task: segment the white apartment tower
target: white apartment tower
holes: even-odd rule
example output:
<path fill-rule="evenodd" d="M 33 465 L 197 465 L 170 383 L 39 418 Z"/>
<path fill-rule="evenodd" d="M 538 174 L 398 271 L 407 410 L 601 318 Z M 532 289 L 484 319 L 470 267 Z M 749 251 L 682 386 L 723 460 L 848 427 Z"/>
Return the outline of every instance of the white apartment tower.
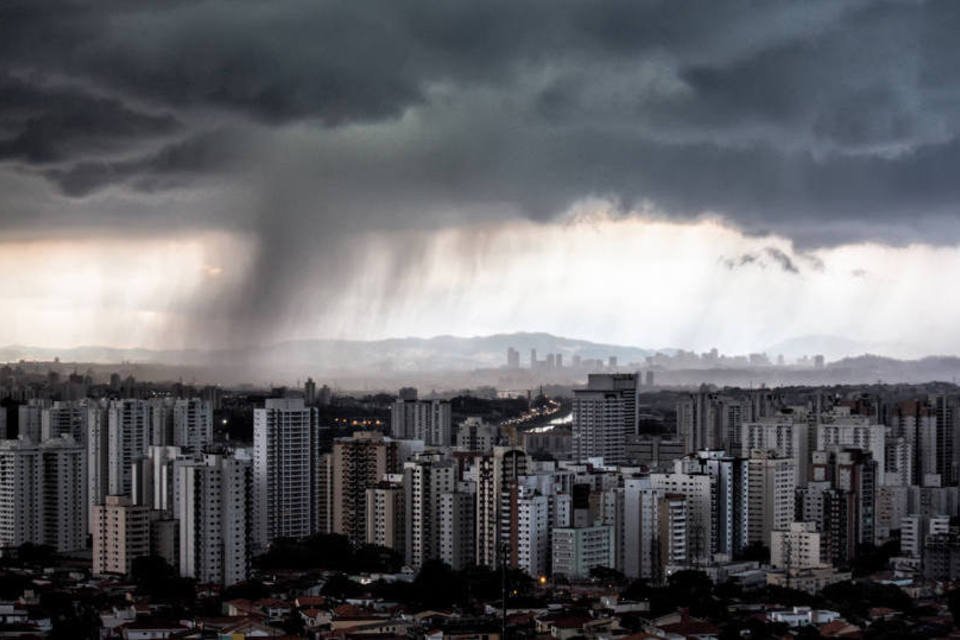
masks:
<path fill-rule="evenodd" d="M 428 446 L 443 447 L 452 445 L 452 421 L 451 406 L 448 401 L 440 400 L 419 400 L 414 393 L 410 393 L 396 401 L 392 407 L 391 422 L 391 432 L 394 438 L 405 439 L 422 440 Z"/>
<path fill-rule="evenodd" d="M 513 554 L 511 565 L 524 571 L 529 575 L 535 577 L 546 575 L 548 568 L 548 556 L 550 549 L 550 537 L 551 527 L 549 498 L 538 491 L 519 484 L 516 488 L 515 507 L 516 519 L 511 528 L 511 549 Z"/>
<path fill-rule="evenodd" d="M 601 456 L 606 464 L 621 464 L 626 462 L 625 451 L 626 439 L 637 432 L 638 421 L 637 394 L 637 378 L 635 374 L 589 374 L 587 388 L 574 389 L 572 436 L 573 435 L 573 458 L 580 461 Z"/>
<path fill-rule="evenodd" d="M 5 440 L 0 443 L 0 494 L 3 498 L 0 502 L 0 546 L 18 546 L 28 542 L 39 543 L 43 540 L 42 503 L 42 469 L 39 449 L 27 437 L 14 440 Z"/>
<path fill-rule="evenodd" d="M 178 468 L 177 489 L 179 496 L 176 518 L 179 522 L 180 554 L 180 575 L 197 579 L 201 583 L 217 584 L 227 586 L 246 580 L 250 557 L 251 501 L 252 475 L 250 462 L 226 455 L 206 454 L 201 461 L 185 464 Z"/>
<path fill-rule="evenodd" d="M 134 399 L 113 400 L 107 405 L 106 451 L 96 446 L 98 454 L 106 457 L 107 477 L 107 487 L 106 492 L 110 495 L 130 495 L 132 486 L 131 468 L 134 462 L 147 453 L 153 430 L 153 406 L 147 401 Z"/>
<path fill-rule="evenodd" d="M 315 409 L 306 407 L 302 398 L 266 399 L 264 408 L 254 409 L 253 481 L 254 485 L 255 545 L 263 548 L 279 537 L 302 538 L 318 532 L 321 473 L 320 430 Z"/>
<path fill-rule="evenodd" d="M 437 452 L 426 452 L 418 455 L 411 461 L 404 463 L 403 472 L 403 482 L 405 497 L 406 519 L 405 551 L 407 564 L 414 568 L 420 568 L 426 561 L 440 557 L 441 526 L 441 495 L 456 491 L 457 469 L 452 460 L 445 459 Z"/>

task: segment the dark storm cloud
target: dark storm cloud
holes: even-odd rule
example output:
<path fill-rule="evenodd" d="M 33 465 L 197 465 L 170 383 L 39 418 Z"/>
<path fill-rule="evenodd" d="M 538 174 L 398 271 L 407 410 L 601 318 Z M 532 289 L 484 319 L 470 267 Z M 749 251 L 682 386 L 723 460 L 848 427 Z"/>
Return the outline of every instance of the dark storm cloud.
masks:
<path fill-rule="evenodd" d="M 952 243 L 959 239 L 960 161 L 960 4 L 950 1 L 724 1 L 596 3 L 556 0 L 505 2 L 196 1 L 135 3 L 106 0 L 15 0 L 0 5 L 0 169 L 15 175 L 42 176 L 53 189 L 33 216 L 22 195 L 0 222 L 11 227 L 58 228 L 51 222 L 70 217 L 71 228 L 124 224 L 117 208 L 90 206 L 105 194 L 122 198 L 132 227 L 170 228 L 157 197 L 177 193 L 176 223 L 244 230 L 257 236 L 261 249 L 251 287 L 272 292 L 265 307 L 276 308 L 290 291 L 303 287 L 304 265 L 319 253 L 337 256 L 328 283 L 345 269 L 340 239 L 350 231 L 445 224 L 518 215 L 550 220 L 584 197 L 607 197 L 626 211 L 646 202 L 668 215 L 687 219 L 712 210 L 752 233 L 784 233 L 801 249 L 795 256 L 763 255 L 787 272 L 797 272 L 804 248 L 855 241 Z M 253 192 L 242 206 L 184 214 L 186 189 Z"/>
<path fill-rule="evenodd" d="M 771 264 L 784 272 L 796 275 L 802 273 L 794 259 L 801 258 L 809 263 L 813 270 L 823 270 L 823 264 L 816 257 L 803 254 L 792 256 L 777 247 L 765 247 L 761 253 L 746 253 L 734 258 L 723 259 L 722 263 L 730 270 L 752 266 L 757 266 L 764 269 Z"/>

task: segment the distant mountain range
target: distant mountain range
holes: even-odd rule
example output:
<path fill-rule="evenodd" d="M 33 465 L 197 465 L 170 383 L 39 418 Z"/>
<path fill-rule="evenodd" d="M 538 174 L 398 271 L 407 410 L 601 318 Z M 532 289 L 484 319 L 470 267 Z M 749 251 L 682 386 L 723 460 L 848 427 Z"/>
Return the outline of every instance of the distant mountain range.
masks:
<path fill-rule="evenodd" d="M 522 366 L 528 367 L 531 349 L 536 350 L 538 359 L 543 360 L 550 353 L 560 353 L 568 365 L 574 356 L 606 359 L 612 355 L 623 365 L 641 361 L 655 350 L 565 338 L 545 333 L 513 333 L 474 337 L 439 336 L 430 338 L 396 338 L 370 341 L 325 339 L 286 341 L 264 346 L 236 349 L 214 350 L 153 350 L 134 348 L 130 349 L 90 346 L 61 349 L 21 346 L 0 347 L 0 361 L 37 360 L 52 360 L 57 357 L 63 362 L 115 363 L 125 362 L 188 366 L 220 366 L 283 363 L 285 368 L 295 368 L 301 365 L 332 370 L 386 369 L 412 371 L 435 370 L 467 370 L 505 365 L 507 348 L 512 347 L 520 352 Z"/>
<path fill-rule="evenodd" d="M 645 357 L 656 353 L 675 353 L 677 349 L 652 349 L 565 338 L 545 333 L 512 333 L 473 337 L 438 336 L 431 338 L 399 338 L 369 341 L 349 340 L 297 340 L 241 349 L 201 350 L 165 350 L 129 349 L 89 346 L 63 349 L 16 346 L 0 347 L 0 361 L 51 361 L 58 358 L 67 369 L 71 363 L 98 365 L 128 364 L 120 369 L 148 379 L 175 379 L 179 377 L 219 382 L 292 381 L 311 375 L 348 384 L 393 387 L 403 384 L 416 384 L 429 388 L 464 388 L 479 384 L 520 386 L 546 381 L 570 384 L 582 383 L 583 371 L 566 370 L 529 374 L 530 350 L 535 349 L 541 362 L 551 353 L 562 354 L 565 366 L 571 365 L 574 356 L 604 360 L 616 356 L 621 369 L 644 362 Z M 664 385 L 694 385 L 706 382 L 743 386 L 840 383 L 952 381 L 960 377 L 960 357 L 936 356 L 903 360 L 867 353 L 877 346 L 829 336 L 810 336 L 782 342 L 765 350 L 772 360 L 781 353 L 791 359 L 801 355 L 825 354 L 829 364 L 824 369 L 732 366 L 699 369 L 683 368 L 659 371 L 656 379 Z M 503 371 L 509 346 L 519 351 L 522 371 Z"/>

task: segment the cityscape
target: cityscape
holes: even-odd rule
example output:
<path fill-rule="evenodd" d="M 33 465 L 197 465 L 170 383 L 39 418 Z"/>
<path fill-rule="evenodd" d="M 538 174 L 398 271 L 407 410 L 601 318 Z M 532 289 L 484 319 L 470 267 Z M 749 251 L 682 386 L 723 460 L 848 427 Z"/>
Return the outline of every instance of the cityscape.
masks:
<path fill-rule="evenodd" d="M 5 0 L 0 9 L 0 640 L 665 640 L 960 639 L 960 72 L 960 4 L 953 0 L 632 0 L 623 3 L 562 0 L 175 0 Z"/>

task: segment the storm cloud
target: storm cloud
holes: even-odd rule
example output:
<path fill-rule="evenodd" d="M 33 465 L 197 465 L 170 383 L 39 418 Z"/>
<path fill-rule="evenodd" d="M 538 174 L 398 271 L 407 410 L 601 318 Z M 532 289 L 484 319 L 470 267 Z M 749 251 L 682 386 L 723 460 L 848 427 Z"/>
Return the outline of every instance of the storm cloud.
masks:
<path fill-rule="evenodd" d="M 71 232 L 181 227 L 236 230 L 254 237 L 259 248 L 249 286 L 226 312 L 242 327 L 255 327 L 310 281 L 316 295 L 332 295 L 341 270 L 353 268 L 347 237 L 355 232 L 471 224 L 519 217 L 551 221 L 585 198 L 605 198 L 625 213 L 648 206 L 681 221 L 714 214 L 752 234 L 780 233 L 803 250 L 858 241 L 952 243 L 959 239 L 960 95 L 960 7 L 955 2 L 873 1 L 752 2 L 747 0 L 605 3 L 562 1 L 505 2 L 179 1 L 160 3 L 78 0 L 4 2 L 0 19 L 0 180 L 16 186 L 0 193 L 0 225 L 9 232 L 54 233 L 68 220 Z M 778 248 L 762 256 L 789 273 L 804 270 Z M 329 275 L 318 284 L 304 269 L 320 255 Z M 212 193 L 238 206 L 207 207 Z M 268 293 L 250 308 L 251 291 Z"/>

